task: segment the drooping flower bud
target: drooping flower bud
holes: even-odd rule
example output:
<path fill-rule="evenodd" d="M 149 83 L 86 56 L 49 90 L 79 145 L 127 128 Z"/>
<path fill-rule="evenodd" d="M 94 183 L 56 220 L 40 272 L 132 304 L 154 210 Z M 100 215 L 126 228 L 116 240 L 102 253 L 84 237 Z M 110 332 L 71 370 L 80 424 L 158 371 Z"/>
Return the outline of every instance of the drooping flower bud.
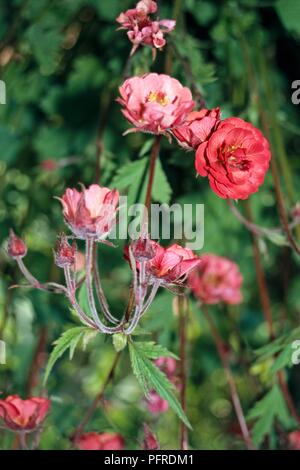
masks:
<path fill-rule="evenodd" d="M 151 259 L 155 256 L 155 251 L 152 245 L 152 243 L 148 236 L 144 236 L 142 237 L 141 237 L 132 244 L 132 251 L 133 255 L 137 261 L 147 261 Z"/>
<path fill-rule="evenodd" d="M 23 258 L 27 253 L 27 247 L 24 241 L 15 235 L 14 231 L 10 228 L 10 234 L 8 244 L 7 251 L 10 257 L 14 258 Z"/>
<path fill-rule="evenodd" d="M 55 261 L 56 265 L 62 268 L 66 267 L 70 267 L 74 265 L 75 261 L 76 251 L 76 245 L 75 240 L 72 245 L 70 245 L 65 234 L 61 234 L 57 242 L 55 254 Z"/>
<path fill-rule="evenodd" d="M 144 423 L 144 434 L 143 449 L 148 450 L 159 450 L 160 448 L 159 442 L 154 434 L 146 423 Z"/>

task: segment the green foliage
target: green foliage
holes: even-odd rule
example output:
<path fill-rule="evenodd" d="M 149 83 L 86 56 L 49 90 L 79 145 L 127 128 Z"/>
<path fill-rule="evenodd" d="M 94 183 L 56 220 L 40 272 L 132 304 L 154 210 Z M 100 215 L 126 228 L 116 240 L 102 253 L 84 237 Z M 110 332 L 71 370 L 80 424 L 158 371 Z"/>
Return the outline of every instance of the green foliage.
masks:
<path fill-rule="evenodd" d="M 44 385 L 47 381 L 53 367 L 58 359 L 69 349 L 69 359 L 72 360 L 75 350 L 81 340 L 84 340 L 85 335 L 89 335 L 93 332 L 90 328 L 86 327 L 74 327 L 64 332 L 53 344 L 55 345 L 52 351 L 47 364 L 44 376 Z"/>
<path fill-rule="evenodd" d="M 276 383 L 267 394 L 253 406 L 248 415 L 248 420 L 256 420 L 255 424 L 252 430 L 252 435 L 255 445 L 259 446 L 267 435 L 272 431 L 274 425 L 277 421 L 287 429 L 294 424 L 291 418 L 285 401 L 279 387 Z"/>
<path fill-rule="evenodd" d="M 298 1 L 292 0 L 278 0 L 276 3 L 276 10 L 282 22 L 288 31 L 297 34 L 300 38 L 300 5 Z"/>
<path fill-rule="evenodd" d="M 162 351 L 164 355 L 173 356 L 168 351 L 161 347 L 152 343 L 136 343 L 130 342 L 129 347 L 131 363 L 133 371 L 146 397 L 147 397 L 150 390 L 153 389 L 164 399 L 168 401 L 169 405 L 182 421 L 190 428 L 192 428 L 179 402 L 174 394 L 174 385 L 167 379 L 165 375 L 151 360 L 158 357 L 158 353 Z"/>

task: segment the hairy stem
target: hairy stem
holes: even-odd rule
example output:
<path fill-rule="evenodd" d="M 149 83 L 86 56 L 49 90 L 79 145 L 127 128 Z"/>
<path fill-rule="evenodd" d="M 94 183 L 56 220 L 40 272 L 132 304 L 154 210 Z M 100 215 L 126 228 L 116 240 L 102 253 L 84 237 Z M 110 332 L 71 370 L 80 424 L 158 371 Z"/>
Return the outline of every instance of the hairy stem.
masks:
<path fill-rule="evenodd" d="M 114 327 L 108 327 L 102 323 L 98 315 L 95 302 L 93 290 L 92 276 L 93 262 L 93 251 L 94 239 L 87 239 L 86 242 L 86 283 L 89 307 L 94 321 L 100 331 L 107 334 L 113 334 L 117 332 L 123 330 L 121 325 Z"/>

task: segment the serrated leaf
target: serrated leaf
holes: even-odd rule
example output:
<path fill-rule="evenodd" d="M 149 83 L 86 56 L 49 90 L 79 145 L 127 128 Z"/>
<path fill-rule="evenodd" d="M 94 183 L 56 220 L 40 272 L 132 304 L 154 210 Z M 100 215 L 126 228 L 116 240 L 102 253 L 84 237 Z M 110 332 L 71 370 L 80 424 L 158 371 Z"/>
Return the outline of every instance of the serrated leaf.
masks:
<path fill-rule="evenodd" d="M 160 357 L 170 357 L 179 360 L 178 356 L 177 356 L 171 352 L 166 348 L 163 346 L 152 341 L 148 341 L 150 342 L 137 342 L 135 343 L 135 347 L 140 351 L 149 359 L 154 360 L 159 358 Z"/>
<path fill-rule="evenodd" d="M 146 171 L 148 162 L 148 158 L 144 158 L 133 162 L 129 162 L 126 164 L 120 167 L 112 181 L 111 186 L 121 191 L 128 190 L 128 207 L 136 202 L 143 201 L 145 197 L 146 188 L 145 184 L 146 178 Z"/>
<path fill-rule="evenodd" d="M 163 399 L 167 400 L 170 406 L 173 410 L 184 423 L 188 427 L 191 429 L 191 425 L 174 393 L 175 389 L 173 384 L 169 381 L 165 375 L 137 346 L 132 341 L 129 345 L 130 356 L 133 372 L 140 384 L 146 397 L 148 396 L 149 390 L 154 389 Z"/>
<path fill-rule="evenodd" d="M 285 401 L 279 387 L 276 383 L 271 390 L 260 400 L 256 403 L 248 415 L 247 419 L 257 419 L 257 420 L 252 430 L 252 435 L 255 445 L 259 446 L 263 441 L 264 437 L 270 433 L 275 422 L 277 419 L 284 427 L 288 427 L 294 422 L 291 418 Z"/>
<path fill-rule="evenodd" d="M 83 337 L 85 333 L 90 333 L 91 329 L 87 327 L 75 327 L 70 329 L 65 332 L 53 343 L 55 346 L 52 351 L 49 358 L 46 368 L 44 376 L 44 384 L 47 382 L 49 375 L 54 365 L 59 358 L 70 348 L 70 359 L 72 359 L 75 349 L 79 342 Z"/>

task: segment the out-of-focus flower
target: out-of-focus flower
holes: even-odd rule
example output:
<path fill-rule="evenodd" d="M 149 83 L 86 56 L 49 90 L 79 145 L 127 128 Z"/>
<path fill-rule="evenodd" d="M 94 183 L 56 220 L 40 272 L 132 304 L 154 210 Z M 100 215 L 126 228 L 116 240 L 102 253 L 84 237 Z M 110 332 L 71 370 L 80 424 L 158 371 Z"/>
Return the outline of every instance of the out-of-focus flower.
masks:
<path fill-rule="evenodd" d="M 294 450 L 300 450 L 300 431 L 295 431 L 288 434 L 288 440 L 290 448 Z"/>
<path fill-rule="evenodd" d="M 194 111 L 189 114 L 186 119 L 183 125 L 176 128 L 172 131 L 178 142 L 183 148 L 192 150 L 192 149 L 196 150 L 200 144 L 208 140 L 214 130 L 220 121 L 220 108 L 215 108 L 211 110 L 205 109 L 198 111 Z"/>
<path fill-rule="evenodd" d="M 294 221 L 299 222 L 300 220 L 300 204 L 298 201 L 295 206 L 293 208 L 291 212 L 292 218 L 293 216 Z"/>
<path fill-rule="evenodd" d="M 243 279 L 238 267 L 234 262 L 226 258 L 210 254 L 201 255 L 201 263 L 198 268 L 193 271 L 189 276 L 188 283 L 196 298 L 200 300 L 201 303 L 208 304 L 216 304 L 220 302 L 224 302 L 228 304 L 239 304 L 242 300 L 241 288 L 243 281 Z"/>
<path fill-rule="evenodd" d="M 141 131 L 156 134 L 166 134 L 166 132 L 175 128 L 183 123 L 189 112 L 194 108 L 194 103 L 191 92 L 188 88 L 182 86 L 179 81 L 167 75 L 163 74 L 150 73 L 140 77 L 137 76 L 127 79 L 119 89 L 121 97 L 117 100 L 123 107 L 122 112 L 128 121 L 132 123 L 135 127 L 126 132 Z"/>
<path fill-rule="evenodd" d="M 40 397 L 33 397 L 23 400 L 18 395 L 12 395 L 0 401 L 0 419 L 2 419 L 6 427 L 14 431 L 31 431 L 41 424 L 45 418 L 50 406 L 50 400 Z"/>
<path fill-rule="evenodd" d="M 136 8 L 127 10 L 126 12 L 120 14 L 115 20 L 121 25 L 119 29 L 123 29 L 128 30 L 127 35 L 133 46 L 131 52 L 132 56 L 140 45 L 147 45 L 152 47 L 155 57 L 156 50 L 161 49 L 165 46 L 166 42 L 164 35 L 175 29 L 176 21 L 167 19 L 163 20 L 152 20 L 150 15 L 157 12 L 157 5 L 155 1 L 147 0 L 137 2 Z"/>
<path fill-rule="evenodd" d="M 55 171 L 58 167 L 59 166 L 57 161 L 52 159 L 47 159 L 42 162 L 41 165 L 40 164 L 42 170 L 52 172 L 50 171 Z"/>
<path fill-rule="evenodd" d="M 165 412 L 169 409 L 169 405 L 168 401 L 160 397 L 155 390 L 151 390 L 147 402 L 147 407 L 149 411 L 153 414 L 157 414 Z M 155 362 L 155 363 L 171 382 L 176 383 L 176 377 L 175 372 L 176 374 L 177 363 L 175 359 L 167 357 L 159 357 Z"/>
<path fill-rule="evenodd" d="M 92 237 L 97 240 L 101 240 L 105 239 L 113 227 L 116 221 L 116 215 L 119 198 L 119 193 L 115 190 L 110 190 L 95 184 L 87 188 L 83 188 L 82 192 L 68 188 L 63 196 L 60 200 L 63 206 L 63 214 L 66 222 L 76 236 L 83 239 Z"/>
<path fill-rule="evenodd" d="M 147 424 L 145 422 L 144 427 L 144 439 L 142 447 L 146 450 L 159 450 L 160 448 L 159 442 L 158 441 L 156 437 Z"/>
<path fill-rule="evenodd" d="M 82 434 L 76 441 L 75 444 L 78 449 L 83 450 L 124 450 L 124 441 L 121 435 L 114 433 L 102 433 L 90 432 Z"/>
<path fill-rule="evenodd" d="M 222 121 L 207 141 L 199 145 L 196 154 L 196 159 L 195 164 L 197 172 L 202 176 L 207 176 L 212 189 L 220 198 L 247 199 L 250 194 L 255 193 L 263 182 L 266 172 L 268 169 L 271 156 L 268 142 L 259 130 L 249 123 L 239 118 L 229 118 Z"/>
<path fill-rule="evenodd" d="M 74 241 L 72 245 L 69 244 L 67 238 L 63 233 L 58 239 L 57 242 L 55 254 L 55 261 L 56 265 L 62 268 L 66 267 L 70 267 L 74 265 L 75 261 L 76 251 L 76 242 Z"/>
<path fill-rule="evenodd" d="M 10 228 L 10 232 L 7 249 L 8 255 L 13 258 L 22 258 L 26 256 L 27 252 L 27 247 L 24 241 L 15 235 L 14 231 Z"/>

